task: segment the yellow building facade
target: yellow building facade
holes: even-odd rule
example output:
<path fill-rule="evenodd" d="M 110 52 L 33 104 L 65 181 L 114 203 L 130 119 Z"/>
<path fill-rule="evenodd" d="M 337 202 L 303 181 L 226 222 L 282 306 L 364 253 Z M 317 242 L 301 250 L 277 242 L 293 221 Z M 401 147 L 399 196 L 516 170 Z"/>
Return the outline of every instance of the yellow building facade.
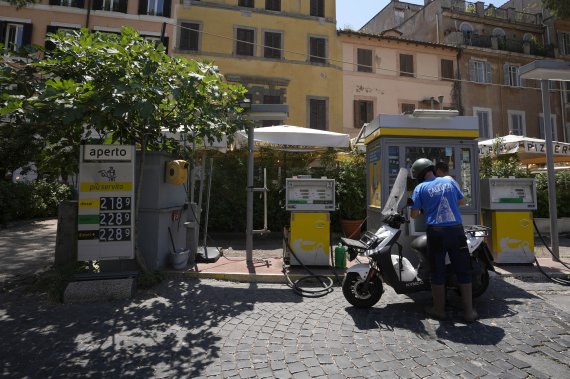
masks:
<path fill-rule="evenodd" d="M 173 53 L 191 59 L 210 61 L 217 65 L 228 81 L 241 83 L 249 90 L 248 94 L 253 104 L 289 104 L 289 117 L 285 121 L 263 120 L 260 125 L 287 124 L 339 132 L 343 131 L 341 49 L 337 37 L 335 0 L 214 0 L 198 1 L 184 0 L 175 10 L 176 27 L 174 31 L 175 45 Z"/>

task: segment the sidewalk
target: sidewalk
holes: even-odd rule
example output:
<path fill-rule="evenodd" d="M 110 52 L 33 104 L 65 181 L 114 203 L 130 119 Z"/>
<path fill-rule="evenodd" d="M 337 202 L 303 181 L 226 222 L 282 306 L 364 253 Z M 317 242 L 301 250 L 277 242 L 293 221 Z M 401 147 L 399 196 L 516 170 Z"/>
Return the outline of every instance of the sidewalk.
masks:
<path fill-rule="evenodd" d="M 216 240 L 216 246 L 222 248 L 223 254 L 216 263 L 201 263 L 183 270 L 165 269 L 168 275 L 176 277 L 194 277 L 236 281 L 286 283 L 287 279 L 283 272 L 282 248 L 284 243 L 278 234 L 264 237 L 254 236 L 252 259 L 251 265 L 246 263 L 245 238 L 236 237 Z M 51 219 L 21 223 L 0 231 L 0 286 L 6 281 L 23 280 L 37 272 L 48 269 L 53 266 L 57 225 L 57 219 Z M 540 280 L 547 280 L 535 265 L 514 265 L 512 266 L 496 266 L 496 273 L 504 277 L 513 277 L 535 281 Z M 539 264 L 548 275 L 555 277 L 565 277 L 570 274 L 570 269 L 552 259 L 537 238 L 535 251 Z M 314 274 L 342 278 L 346 270 L 329 267 L 308 267 Z M 570 239 L 565 236 L 560 238 L 560 257 L 570 267 Z M 289 279 L 293 281 L 309 274 L 302 266 L 291 266 L 286 269 Z M 358 261 L 348 262 L 349 267 Z"/>

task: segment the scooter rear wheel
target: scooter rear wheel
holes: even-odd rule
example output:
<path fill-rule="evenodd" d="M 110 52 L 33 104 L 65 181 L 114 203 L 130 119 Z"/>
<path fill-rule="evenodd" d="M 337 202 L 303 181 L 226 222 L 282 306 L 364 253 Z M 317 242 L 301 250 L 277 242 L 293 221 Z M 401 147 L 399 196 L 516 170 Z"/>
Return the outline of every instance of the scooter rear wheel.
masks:
<path fill-rule="evenodd" d="M 480 297 L 486 291 L 488 287 L 490 282 L 489 273 L 487 269 L 485 268 L 478 281 L 474 280 L 472 282 L 472 297 L 475 298 Z"/>
<path fill-rule="evenodd" d="M 348 273 L 342 285 L 343 294 L 347 301 L 352 305 L 358 308 L 369 308 L 376 304 L 380 299 L 383 293 L 383 287 L 381 279 L 377 276 L 372 278 L 367 290 L 363 289 L 364 285 L 364 281 L 359 274 L 354 272 L 352 273 Z"/>

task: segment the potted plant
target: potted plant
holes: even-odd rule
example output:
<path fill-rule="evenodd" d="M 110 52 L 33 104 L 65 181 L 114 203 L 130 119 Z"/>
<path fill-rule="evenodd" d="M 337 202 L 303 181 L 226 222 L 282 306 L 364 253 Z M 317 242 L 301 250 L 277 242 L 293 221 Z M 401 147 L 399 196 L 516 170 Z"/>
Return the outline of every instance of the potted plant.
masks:
<path fill-rule="evenodd" d="M 340 213 L 341 225 L 344 235 L 349 238 L 359 239 L 361 228 L 366 218 L 366 212 L 367 208 L 366 199 L 366 161 L 363 152 L 353 151 L 350 154 L 343 156 L 338 165 L 338 169 L 336 177 L 336 189 L 337 201 Z"/>

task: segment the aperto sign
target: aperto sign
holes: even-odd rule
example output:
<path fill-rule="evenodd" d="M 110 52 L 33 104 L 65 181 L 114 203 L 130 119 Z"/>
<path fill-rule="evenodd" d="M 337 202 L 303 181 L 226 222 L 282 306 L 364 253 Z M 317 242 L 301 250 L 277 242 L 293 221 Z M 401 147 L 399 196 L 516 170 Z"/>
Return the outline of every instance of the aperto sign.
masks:
<path fill-rule="evenodd" d="M 97 260 L 127 259 L 134 259 L 134 185 L 135 147 L 128 145 L 83 145 L 81 151 L 79 182 L 78 227 L 78 260 L 82 261 Z"/>
<path fill-rule="evenodd" d="M 131 146 L 125 145 L 85 145 L 83 152 L 83 160 L 88 161 L 98 160 L 111 161 L 132 161 L 132 155 Z"/>

